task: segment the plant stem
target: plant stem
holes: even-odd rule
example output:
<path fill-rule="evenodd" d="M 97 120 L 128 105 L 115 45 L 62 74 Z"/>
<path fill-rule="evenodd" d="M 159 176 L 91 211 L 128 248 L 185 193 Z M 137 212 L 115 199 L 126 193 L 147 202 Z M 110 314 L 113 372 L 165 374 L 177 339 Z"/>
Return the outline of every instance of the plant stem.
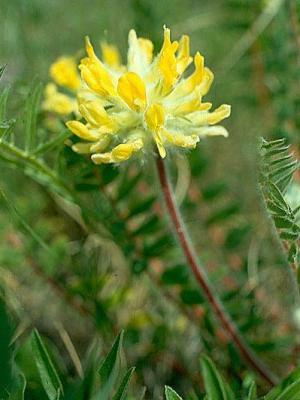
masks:
<path fill-rule="evenodd" d="M 197 259 L 195 251 L 188 237 L 175 200 L 164 161 L 157 154 L 156 163 L 160 183 L 169 216 L 173 225 L 178 240 L 182 250 L 187 260 L 189 266 L 199 286 L 204 293 L 208 302 L 224 329 L 244 358 L 247 363 L 267 382 L 273 387 L 278 382 L 278 378 L 269 370 L 247 344 L 234 322 L 225 310 L 222 303 L 218 297 L 215 290 L 211 285 L 205 273 L 203 268 Z"/>

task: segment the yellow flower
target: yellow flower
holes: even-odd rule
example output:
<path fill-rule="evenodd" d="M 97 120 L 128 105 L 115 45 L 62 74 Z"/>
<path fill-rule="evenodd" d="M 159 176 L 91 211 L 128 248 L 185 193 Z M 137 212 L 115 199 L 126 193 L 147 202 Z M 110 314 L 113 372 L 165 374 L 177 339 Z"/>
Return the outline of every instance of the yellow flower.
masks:
<path fill-rule="evenodd" d="M 213 80 L 213 74 L 204 64 L 204 57 L 199 52 L 192 58 L 189 47 L 189 36 L 183 35 L 179 42 L 171 40 L 170 30 L 164 27 L 164 41 L 161 49 L 157 56 L 153 58 L 153 44 L 149 39 L 138 38 L 134 30 L 129 31 L 129 46 L 126 66 L 120 64 L 120 55 L 115 47 L 102 42 L 103 62 L 98 58 L 89 39 L 86 39 L 87 57 L 83 58 L 79 66 L 82 82 L 77 94 L 78 108 L 82 121 L 67 121 L 68 128 L 84 142 L 76 143 L 72 148 L 79 153 L 90 153 L 94 163 L 117 163 L 127 160 L 135 153 L 148 150 L 154 140 L 161 158 L 166 156 L 168 147 L 194 148 L 201 137 L 219 135 L 228 136 L 225 128 L 217 124 L 230 115 L 230 106 L 225 104 L 210 112 L 212 104 L 201 101 L 208 92 Z M 188 77 L 184 76 L 184 71 L 194 61 L 194 72 Z"/>
<path fill-rule="evenodd" d="M 80 79 L 77 72 L 77 68 L 76 63 L 74 59 L 70 57 L 61 57 L 57 60 L 51 65 L 50 70 L 50 75 L 55 82 L 60 85 L 68 88 L 72 90 L 77 90 L 80 84 Z"/>
<path fill-rule="evenodd" d="M 45 98 L 42 104 L 42 108 L 46 111 L 50 111 L 62 115 L 68 115 L 77 109 L 76 99 L 62 93 L 58 92 L 56 84 L 50 83 L 46 85 L 44 94 Z"/>
<path fill-rule="evenodd" d="M 49 73 L 54 82 L 55 83 L 50 83 L 46 86 L 44 94 L 44 100 L 42 104 L 42 109 L 59 114 L 63 116 L 78 112 L 78 109 L 76 99 L 76 94 L 81 84 L 80 74 L 77 71 L 77 66 L 75 60 L 71 57 L 59 57 L 50 67 Z M 65 89 L 69 93 L 67 94 L 58 91 L 57 85 Z"/>

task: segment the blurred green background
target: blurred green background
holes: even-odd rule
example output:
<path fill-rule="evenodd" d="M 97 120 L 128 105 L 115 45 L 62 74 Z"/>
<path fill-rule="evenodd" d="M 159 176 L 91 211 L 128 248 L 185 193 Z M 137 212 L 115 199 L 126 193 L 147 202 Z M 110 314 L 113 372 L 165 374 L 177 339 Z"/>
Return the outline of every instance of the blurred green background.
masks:
<path fill-rule="evenodd" d="M 162 43 L 163 24 L 170 27 L 173 40 L 183 34 L 190 35 L 192 52 L 199 50 L 215 74 L 215 82 L 206 100 L 212 100 L 214 107 L 224 103 L 232 104 L 232 116 L 224 122 L 230 134 L 229 139 L 217 138 L 202 142 L 195 151 L 184 156 L 173 154 L 171 168 L 185 219 L 193 241 L 228 309 L 249 341 L 269 366 L 282 376 L 299 361 L 299 322 L 295 318 L 299 305 L 298 294 L 260 198 L 257 181 L 259 137 L 273 138 L 286 137 L 293 144 L 296 154 L 299 150 L 299 54 L 297 5 L 295 1 L 265 0 L 98 0 L 82 1 L 0 0 L 0 65 L 7 65 L 0 85 L 12 85 L 9 103 L 11 117 L 18 119 L 16 140 L 22 140 L 23 107 L 30 85 L 37 80 L 47 83 L 49 66 L 58 56 L 82 54 L 85 35 L 89 35 L 95 45 L 103 39 L 118 45 L 125 60 L 128 30 L 134 28 L 140 36 L 152 38 L 157 51 Z M 184 268 L 184 261 L 157 203 L 157 186 L 152 184 L 155 177 L 151 160 L 142 165 L 132 164 L 120 171 L 99 166 L 103 187 L 100 198 L 95 186 L 83 189 L 80 173 L 90 166 L 62 146 L 57 157 L 58 170 L 80 194 L 90 226 L 80 218 L 78 208 L 33 180 L 20 169 L 13 169 L 1 161 L 1 184 L 16 209 L 9 210 L 3 202 L 0 211 L 0 282 L 9 309 L 12 313 L 20 342 L 19 361 L 29 372 L 30 398 L 44 398 L 35 383 L 38 379 L 35 370 L 31 371 L 26 340 L 32 326 L 36 326 L 50 341 L 63 370 L 72 378 L 76 375 L 76 368 L 62 338 L 66 330 L 81 359 L 97 337 L 104 349 L 121 328 L 125 329 L 125 350 L 129 364 L 137 366 L 133 392 L 138 394 L 144 384 L 147 388 L 146 398 L 160 398 L 163 384 L 169 384 L 182 393 L 188 393 L 192 385 L 200 397 L 201 381 L 198 371 L 199 356 L 205 351 L 215 360 L 234 388 L 253 373 L 246 369 L 239 356 L 214 319 Z M 138 220 L 131 220 L 132 210 L 146 198 L 149 202 L 142 207 Z M 103 219 L 109 221 L 110 236 L 102 229 Z M 26 223 L 36 233 L 30 236 Z"/>

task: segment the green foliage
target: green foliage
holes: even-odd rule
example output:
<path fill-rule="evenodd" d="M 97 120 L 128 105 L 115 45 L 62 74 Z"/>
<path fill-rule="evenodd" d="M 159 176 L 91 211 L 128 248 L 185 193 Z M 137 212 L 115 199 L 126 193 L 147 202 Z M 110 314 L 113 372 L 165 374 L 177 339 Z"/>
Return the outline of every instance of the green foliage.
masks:
<path fill-rule="evenodd" d="M 36 364 L 40 375 L 41 381 L 49 399 L 50 400 L 58 400 L 63 394 L 63 388 L 58 374 L 54 367 L 50 357 L 40 336 L 38 332 L 35 330 L 32 335 L 32 339 L 31 340 L 33 352 L 35 356 Z"/>
<path fill-rule="evenodd" d="M 124 57 L 127 31 L 134 26 L 141 35 L 153 39 L 156 47 L 160 45 L 163 24 L 170 26 L 174 40 L 184 33 L 191 35 L 192 52 L 199 49 L 214 72 L 216 80 L 209 97 L 215 105 L 225 101 L 233 106 L 232 116 L 226 123 L 231 136 L 227 139 L 202 140 L 198 148 L 183 155 L 171 154 L 170 171 L 178 200 L 193 243 L 227 309 L 248 341 L 281 377 L 296 364 L 298 329 L 291 317 L 296 301 L 285 271 L 284 251 L 266 226 L 267 218 L 259 212 L 254 171 L 257 163 L 256 138 L 258 134 L 273 139 L 263 145 L 263 173 L 261 184 L 270 215 L 289 254 L 290 264 L 297 263 L 299 214 L 296 205 L 290 202 L 289 189 L 298 182 L 290 177 L 297 165 L 283 142 L 272 141 L 285 136 L 299 152 L 299 70 L 297 40 L 298 6 L 293 7 L 293 1 L 231 0 L 224 2 L 217 0 L 168 0 L 161 2 L 130 0 L 91 1 L 88 6 L 81 0 L 69 6 L 63 1 L 42 2 L 31 0 L 25 5 L 18 0 L 1 3 L 0 24 L 0 63 L 1 67 L 0 114 L 1 201 L 0 208 L 0 286 L 7 296 L 7 306 L 18 329 L 11 342 L 15 343 L 19 370 L 3 369 L 5 383 L 14 382 L 9 398 L 16 400 L 26 398 L 44 400 L 46 396 L 27 341 L 30 326 L 36 326 L 43 335 L 44 346 L 62 383 L 66 399 L 91 399 L 104 396 L 98 371 L 101 364 L 95 346 L 90 345 L 95 337 L 104 349 L 110 348 L 113 336 L 123 328 L 127 331 L 124 352 L 131 364 L 137 367 L 130 389 L 131 397 L 124 394 L 133 370 L 115 375 L 120 357 L 111 356 L 116 362 L 112 380 L 108 379 L 106 388 L 114 381 L 113 399 L 140 399 L 141 386 L 147 386 L 146 398 L 161 398 L 166 383 L 188 400 L 202 399 L 205 391 L 198 388 L 202 378 L 198 366 L 199 354 L 206 353 L 217 363 L 219 373 L 208 359 L 204 358 L 206 395 L 230 396 L 228 385 L 239 399 L 260 399 L 267 390 L 260 379 L 254 385 L 252 374 L 219 326 L 192 278 L 173 237 L 160 202 L 151 157 L 142 163 L 129 163 L 120 168 L 93 165 L 87 158 L 74 154 L 69 147 L 77 140 L 65 129 L 64 120 L 44 113 L 40 107 L 42 84 L 34 76 L 46 80 L 50 63 L 62 54 L 82 57 L 83 36 L 89 34 L 95 43 L 107 36 L 107 42 L 119 44 Z M 297 396 L 297 375 L 270 393 L 271 399 Z M 83 376 L 66 337 L 56 326 L 57 321 L 64 326 L 77 352 L 83 371 Z M 57 20 L 62 26 L 61 40 L 57 40 Z M 168 396 L 176 397 L 174 390 L 166 389 Z"/>
<path fill-rule="evenodd" d="M 119 364 L 122 347 L 123 331 L 118 335 L 111 349 L 99 367 L 93 369 L 94 378 L 91 380 L 91 366 L 85 370 L 85 375 L 80 378 L 80 384 L 66 376 L 62 379 L 53 358 L 38 331 L 34 330 L 31 335 L 31 345 L 30 350 L 36 363 L 40 380 L 35 383 L 36 389 L 42 385 L 48 399 L 82 399 L 93 400 L 100 399 L 123 400 L 127 398 L 134 399 L 127 396 L 128 387 L 135 369 L 131 367 L 121 379 Z M 22 400 L 27 394 L 26 371 L 23 375 L 19 368 L 23 365 L 17 366 L 11 342 L 3 337 L 11 338 L 12 334 L 11 325 L 5 312 L 0 315 L 2 324 L 2 332 L 1 365 L 11 366 L 6 371 L 8 375 L 5 379 L 5 386 L 1 386 L 2 393 L 1 398 L 9 400 Z M 207 400 L 238 400 L 231 390 L 218 371 L 211 359 L 205 356 L 201 358 L 201 368 L 205 391 L 203 394 Z M 297 400 L 300 394 L 299 369 L 296 369 L 290 376 L 264 396 L 264 400 Z M 169 386 L 165 386 L 165 400 L 178 400 L 183 399 Z M 249 400 L 257 400 L 255 382 L 251 382 L 247 395 L 242 399 Z M 12 369 L 18 370 L 18 375 L 13 379 Z M 82 385 L 88 385 L 84 391 Z M 100 374 L 100 382 L 96 381 Z"/>
<path fill-rule="evenodd" d="M 291 207 L 285 199 L 285 194 L 292 180 L 294 172 L 300 167 L 298 161 L 293 158 L 289 151 L 289 147 L 286 143 L 285 139 L 280 139 L 273 141 L 269 141 L 263 140 L 262 147 L 261 186 L 268 210 L 278 231 L 285 248 L 288 250 L 288 261 L 293 264 L 296 269 L 298 268 L 298 255 L 299 247 L 298 242 L 300 234 L 300 228 L 296 221 L 297 207 L 293 209 Z"/>
<path fill-rule="evenodd" d="M 167 386 L 165 388 L 165 394 L 166 400 L 182 400 L 182 399 L 171 387 Z"/>

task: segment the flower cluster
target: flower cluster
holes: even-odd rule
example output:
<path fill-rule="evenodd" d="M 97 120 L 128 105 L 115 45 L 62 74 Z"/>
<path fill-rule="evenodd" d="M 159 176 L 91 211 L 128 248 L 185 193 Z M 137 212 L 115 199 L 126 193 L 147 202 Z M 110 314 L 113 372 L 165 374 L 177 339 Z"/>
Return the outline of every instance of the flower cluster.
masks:
<path fill-rule="evenodd" d="M 70 57 L 61 57 L 50 66 L 50 75 L 54 82 L 47 85 L 45 89 L 45 98 L 41 107 L 46 111 L 54 112 L 62 116 L 71 114 L 73 112 L 77 112 L 78 108 L 76 98 L 76 93 L 79 89 L 81 85 L 80 77 L 77 71 L 77 66 L 74 58 Z M 57 85 L 65 89 L 71 95 L 59 92 Z"/>
<path fill-rule="evenodd" d="M 129 159 L 134 153 L 146 151 L 154 141 L 161 157 L 165 157 L 169 145 L 184 148 L 194 148 L 201 137 L 216 135 L 228 136 L 225 128 L 216 124 L 230 115 L 230 106 L 225 104 L 211 112 L 212 103 L 201 101 L 209 90 L 213 80 L 213 74 L 204 64 L 204 57 L 198 52 L 191 58 L 189 46 L 189 36 L 183 35 L 179 42 L 171 41 L 170 30 L 164 27 L 164 41 L 160 51 L 154 58 L 152 41 L 138 37 L 133 29 L 129 33 L 129 46 L 126 66 L 120 63 L 120 56 L 116 48 L 104 43 L 102 47 L 103 62 L 97 56 L 89 39 L 86 39 L 87 56 L 80 61 L 81 83 L 73 65 L 66 65 L 71 60 L 62 59 L 52 66 L 52 76 L 57 83 L 77 92 L 77 109 L 80 119 L 67 122 L 68 128 L 82 140 L 73 146 L 74 152 L 90 154 L 94 163 L 118 163 Z M 194 70 L 187 78 L 184 73 L 193 61 Z M 61 111 L 68 108 L 62 98 L 59 107 Z M 56 96 L 63 95 L 56 92 Z"/>

